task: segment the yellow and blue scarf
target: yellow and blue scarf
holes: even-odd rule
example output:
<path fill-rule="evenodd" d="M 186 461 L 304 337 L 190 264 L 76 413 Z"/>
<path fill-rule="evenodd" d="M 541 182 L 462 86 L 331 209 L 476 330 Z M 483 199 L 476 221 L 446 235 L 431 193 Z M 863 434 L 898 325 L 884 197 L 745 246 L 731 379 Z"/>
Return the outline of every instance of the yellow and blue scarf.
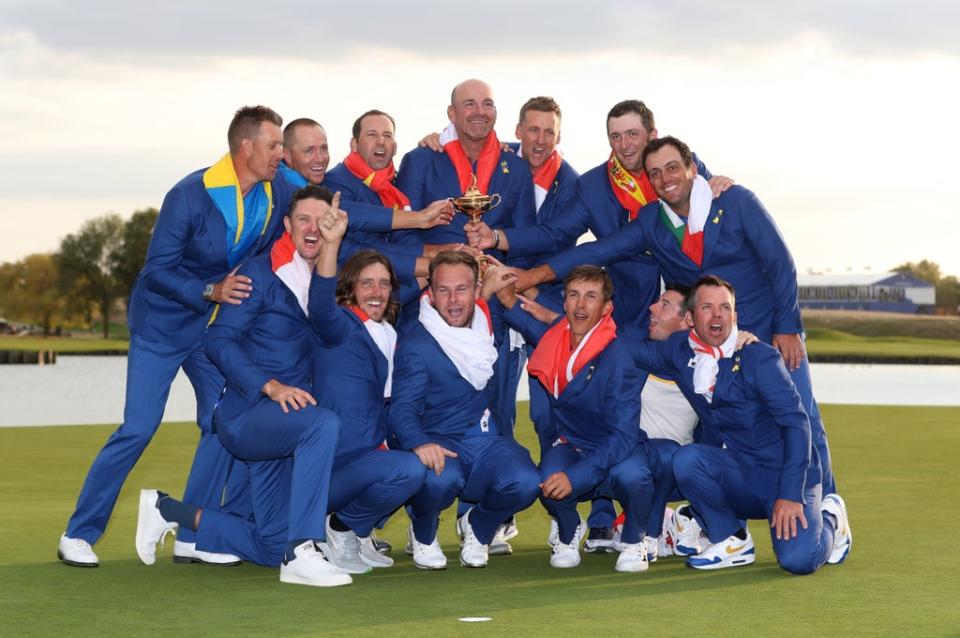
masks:
<path fill-rule="evenodd" d="M 203 182 L 207 192 L 222 214 L 226 227 L 227 263 L 231 268 L 244 257 L 247 251 L 266 230 L 273 210 L 272 187 L 271 182 L 258 182 L 244 197 L 233 164 L 231 154 L 227 153 L 203 174 Z"/>

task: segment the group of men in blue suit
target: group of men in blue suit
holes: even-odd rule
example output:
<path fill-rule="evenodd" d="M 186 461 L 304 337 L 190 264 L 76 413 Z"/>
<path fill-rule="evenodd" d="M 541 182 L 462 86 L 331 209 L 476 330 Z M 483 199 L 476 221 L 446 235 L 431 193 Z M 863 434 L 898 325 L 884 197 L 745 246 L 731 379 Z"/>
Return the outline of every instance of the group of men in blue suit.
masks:
<path fill-rule="evenodd" d="M 494 131 L 497 112 L 491 88 L 480 80 L 468 80 L 453 88 L 446 130 L 395 164 L 395 121 L 383 111 L 369 110 L 354 123 L 350 155 L 330 171 L 325 131 L 315 120 L 295 119 L 282 132 L 280 116 L 263 106 L 239 109 L 228 131 L 229 152 L 213 166 L 184 178 L 167 196 L 130 302 L 131 343 L 124 422 L 94 461 L 58 551 L 71 566 L 98 566 L 92 547 L 102 534 L 123 482 L 158 426 L 172 378 L 182 366 L 195 387 L 202 436 L 182 501 L 156 490 L 141 491 L 136 547 L 149 565 L 166 533 L 176 530 L 175 561 L 221 564 L 253 563 L 280 567 L 281 582 L 322 586 L 347 585 L 351 576 L 393 563 L 372 532 L 404 504 L 410 518 L 408 551 L 422 570 L 447 567 L 437 534 L 440 513 L 459 498 L 460 564 L 485 567 L 490 553 L 508 553 L 514 515 L 540 498 L 555 521 L 551 565 L 574 568 L 587 531 L 597 547 L 619 551 L 618 571 L 642 571 L 656 558 L 666 501 L 683 496 L 690 501 L 682 520 L 695 529 L 689 566 L 710 569 L 752 562 L 753 545 L 743 519 L 770 518 L 780 565 L 799 574 L 845 558 L 851 544 L 846 508 L 834 485 L 826 438 L 809 384 L 792 260 L 773 222 L 752 193 L 710 173 L 679 139 L 658 137 L 649 108 L 633 99 L 616 105 L 606 121 L 612 156 L 580 178 L 559 153 L 560 109 L 551 98 L 532 98 L 519 113 L 519 150 L 500 143 Z M 541 446 L 539 468 L 513 437 L 517 384 L 528 356 L 533 419 Z M 656 328 L 669 322 L 658 303 L 661 280 L 698 286 L 682 312 L 690 346 Z M 450 201 L 474 187 L 502 202 L 476 223 L 454 215 Z M 771 347 L 736 343 L 735 289 L 743 327 Z M 611 498 L 626 510 L 619 539 L 614 540 Z M 576 503 L 596 498 L 590 523 L 579 520 Z M 586 229 L 601 240 L 574 248 Z M 703 301 L 719 286 L 730 299 Z"/>

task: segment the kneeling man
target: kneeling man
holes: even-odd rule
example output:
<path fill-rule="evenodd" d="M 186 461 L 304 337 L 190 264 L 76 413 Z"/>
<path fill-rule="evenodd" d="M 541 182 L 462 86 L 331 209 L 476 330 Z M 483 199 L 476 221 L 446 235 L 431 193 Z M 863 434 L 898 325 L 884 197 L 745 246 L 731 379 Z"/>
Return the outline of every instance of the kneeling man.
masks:
<path fill-rule="evenodd" d="M 637 425 L 640 420 L 642 379 L 626 346 L 617 339 L 617 327 L 612 318 L 613 283 L 609 274 L 602 268 L 586 265 L 575 268 L 564 281 L 564 317 L 558 318 L 549 328 L 521 310 L 509 288 L 499 294 L 502 303 L 510 308 L 504 318 L 523 333 L 528 342 L 537 344 L 528 364 L 528 373 L 544 386 L 550 400 L 549 433 L 541 458 L 542 492 L 541 499 L 548 512 L 557 520 L 559 541 L 553 547 L 550 564 L 564 569 L 580 564 L 579 545 L 586 527 L 576 510 L 578 502 L 600 497 L 617 499 L 627 513 L 622 533 L 616 571 L 629 572 L 645 571 L 649 564 L 644 537 L 657 485 L 670 470 L 669 463 L 662 463 L 656 447 L 661 444 L 677 447 L 672 441 L 652 441 Z"/>
<path fill-rule="evenodd" d="M 687 566 L 699 569 L 716 569 L 750 564 L 755 560 L 754 542 L 740 519 L 768 519 L 775 553 L 782 569 L 795 574 L 810 574 L 825 563 L 840 563 L 847 557 L 852 541 L 845 503 L 836 493 L 822 497 L 822 475 L 819 457 L 811 442 L 811 426 L 800 397 L 777 349 L 759 342 L 738 350 L 734 289 L 729 283 L 710 274 L 701 278 L 691 293 L 687 318 L 693 330 L 674 334 L 665 342 L 631 342 L 638 365 L 671 375 L 700 416 L 703 427 L 712 428 L 723 444 L 722 448 L 696 443 L 683 447 L 674 455 L 673 468 L 678 487 L 689 500 L 711 544 L 700 553 L 687 559 Z"/>
<path fill-rule="evenodd" d="M 476 505 L 459 518 L 457 525 L 462 537 L 460 564 L 470 567 L 485 567 L 488 559 L 489 544 L 501 523 L 533 503 L 539 492 L 539 474 L 526 449 L 499 432 L 490 412 L 490 382 L 497 356 L 492 321 L 486 301 L 478 297 L 479 265 L 474 258 L 461 252 L 444 251 L 430 262 L 428 291 L 420 299 L 419 320 L 402 338 L 397 348 L 392 401 L 388 416 L 389 428 L 403 449 L 413 450 L 429 470 L 424 486 L 409 503 L 414 564 L 423 569 L 444 569 L 447 563 L 437 539 L 439 515 L 457 496 Z"/>

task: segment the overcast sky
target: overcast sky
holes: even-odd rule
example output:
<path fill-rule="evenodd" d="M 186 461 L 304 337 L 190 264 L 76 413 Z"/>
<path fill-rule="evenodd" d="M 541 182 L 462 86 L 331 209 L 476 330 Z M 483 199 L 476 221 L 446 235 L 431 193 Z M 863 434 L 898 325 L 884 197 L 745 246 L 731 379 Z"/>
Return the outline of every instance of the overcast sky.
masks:
<path fill-rule="evenodd" d="M 604 117 L 611 105 L 624 98 L 641 98 L 655 111 L 659 132 L 687 140 L 714 173 L 729 175 L 758 194 L 779 223 L 801 270 L 882 271 L 908 260 L 933 259 L 948 273 L 960 275 L 960 180 L 953 176 L 960 133 L 955 85 L 960 74 L 960 9 L 956 2 L 807 2 L 789 9 L 770 2 L 607 3 L 586 11 L 584 2 L 521 3 L 494 1 L 471 7 L 455 3 L 346 3 L 317 12 L 318 3 L 74 2 L 0 0 L 0 140 L 0 262 L 55 249 L 60 239 L 94 216 L 159 205 L 166 190 L 183 175 L 214 162 L 225 150 L 225 128 L 235 108 L 264 102 L 289 119 L 309 115 L 327 126 L 334 163 L 346 155 L 350 124 L 360 112 L 376 106 L 396 116 L 401 154 L 425 133 L 443 127 L 451 86 L 468 76 L 485 78 L 496 89 L 500 139 L 512 139 L 518 106 L 533 94 L 553 95 L 564 110 L 561 150 L 577 170 L 584 171 L 606 159 Z"/>

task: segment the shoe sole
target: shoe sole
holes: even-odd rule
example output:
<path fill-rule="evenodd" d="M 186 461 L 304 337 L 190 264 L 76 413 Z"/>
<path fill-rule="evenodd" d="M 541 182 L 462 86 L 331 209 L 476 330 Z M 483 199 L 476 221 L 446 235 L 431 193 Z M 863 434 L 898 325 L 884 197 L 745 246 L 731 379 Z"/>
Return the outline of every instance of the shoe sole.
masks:
<path fill-rule="evenodd" d="M 205 561 L 199 558 L 174 555 L 173 558 L 173 562 L 177 564 L 198 564 L 217 567 L 224 567 L 237 566 L 243 564 L 242 560 L 226 562 L 213 562 Z"/>
<path fill-rule="evenodd" d="M 135 548 L 138 556 L 145 565 L 154 565 L 156 561 L 156 545 L 159 541 L 153 545 L 153 554 L 141 552 L 141 540 L 142 530 L 141 525 L 155 509 L 156 497 L 151 504 L 151 494 L 155 495 L 157 491 L 153 490 L 142 489 L 140 494 L 138 512 L 138 518 L 135 539 Z"/>
<path fill-rule="evenodd" d="M 845 561 L 852 547 L 852 532 L 849 525 L 849 517 L 845 502 L 839 495 L 836 495 L 835 503 L 836 501 L 840 508 L 847 527 L 848 537 L 848 542 L 841 555 L 835 558 L 833 550 L 827 560 L 827 564 L 839 565 Z"/>
<path fill-rule="evenodd" d="M 476 569 L 486 568 L 488 563 L 476 564 L 472 564 L 468 563 L 461 559 L 459 561 L 460 565 L 467 568 Z"/>
<path fill-rule="evenodd" d="M 414 562 L 415 567 L 422 570 L 427 571 L 440 571 L 448 569 L 446 563 L 442 566 L 430 566 L 424 565 Z"/>
<path fill-rule="evenodd" d="M 755 554 L 750 554 L 748 555 L 744 555 L 737 558 L 719 562 L 702 565 L 696 565 L 686 562 L 686 566 L 693 569 L 704 570 L 713 570 L 736 567 L 744 566 L 755 563 Z"/>
<path fill-rule="evenodd" d="M 65 564 L 65 565 L 82 568 L 95 568 L 99 567 L 99 563 L 88 563 L 69 560 L 65 558 L 62 552 L 58 551 L 57 555 L 59 560 Z"/>
<path fill-rule="evenodd" d="M 583 550 L 587 553 L 616 553 L 619 551 L 611 545 L 609 546 L 597 546 L 589 547 L 585 545 L 584 546 Z"/>
<path fill-rule="evenodd" d="M 635 568 L 620 568 L 619 566 L 615 566 L 615 571 L 619 573 L 635 573 L 646 572 L 649 568 L 649 563 L 645 566 L 640 568 L 633 569 Z"/>
<path fill-rule="evenodd" d="M 511 545 L 504 543 L 503 545 L 495 548 L 492 545 L 489 550 L 489 556 L 513 555 L 513 549 Z"/>
<path fill-rule="evenodd" d="M 281 574 L 279 578 L 280 582 L 288 584 L 294 584 L 321 587 L 330 587 L 343 586 L 352 584 L 352 579 L 348 575 L 348 580 L 337 582 L 320 582 L 306 579 L 298 576 Z"/>

